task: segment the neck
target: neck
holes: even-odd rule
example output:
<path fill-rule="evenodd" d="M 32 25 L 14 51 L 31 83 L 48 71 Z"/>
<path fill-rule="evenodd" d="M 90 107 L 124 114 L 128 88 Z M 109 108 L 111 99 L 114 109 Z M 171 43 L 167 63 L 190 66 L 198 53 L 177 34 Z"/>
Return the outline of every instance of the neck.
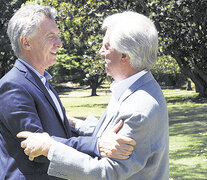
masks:
<path fill-rule="evenodd" d="M 130 77 L 131 76 L 141 71 L 142 70 L 132 68 L 130 71 L 126 71 L 126 70 L 121 72 L 120 74 L 115 77 L 114 78 L 115 81 L 118 82 L 119 82 Z"/>
<path fill-rule="evenodd" d="M 28 56 L 23 55 L 19 57 L 26 62 L 31 66 L 42 75 L 44 75 L 45 68 L 42 67 L 41 64 L 38 64 L 40 63 L 33 60 Z"/>

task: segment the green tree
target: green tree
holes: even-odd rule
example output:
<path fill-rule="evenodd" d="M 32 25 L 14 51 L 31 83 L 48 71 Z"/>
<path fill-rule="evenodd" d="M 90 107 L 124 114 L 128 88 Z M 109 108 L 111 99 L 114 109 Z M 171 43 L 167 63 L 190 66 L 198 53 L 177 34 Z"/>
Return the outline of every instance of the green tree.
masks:
<path fill-rule="evenodd" d="M 161 0 L 148 4 L 150 9 L 152 18 L 155 20 L 159 32 L 161 47 L 161 52 L 167 55 L 171 55 L 177 62 L 182 72 L 187 76 L 195 83 L 196 89 L 200 97 L 207 97 L 207 45 L 206 41 L 207 37 L 207 0 Z"/>
<path fill-rule="evenodd" d="M 181 74 L 179 66 L 175 59 L 170 56 L 163 55 L 159 57 L 158 58 L 158 59 L 152 68 L 151 71 L 153 74 L 155 78 L 161 86 L 167 87 L 180 88 L 184 85 L 185 85 L 187 81 L 187 77 L 182 73 Z"/>
<path fill-rule="evenodd" d="M 97 53 L 100 47 L 103 36 L 101 30 L 101 24 L 104 17 L 113 13 L 127 10 L 131 10 L 142 13 L 153 18 L 159 31 L 161 55 L 164 54 L 172 56 L 177 62 L 182 72 L 187 76 L 195 83 L 196 89 L 200 96 L 207 97 L 207 82 L 206 43 L 207 33 L 206 29 L 207 13 L 206 15 L 207 4 L 206 0 L 157 0 L 108 0 L 104 1 L 100 0 L 65 0 L 61 1 L 53 0 L 41 0 L 35 1 L 30 0 L 30 2 L 35 2 L 53 6 L 58 10 L 58 20 L 61 31 L 61 37 L 64 46 L 58 58 L 59 62 L 50 70 L 56 75 L 56 81 L 60 82 L 68 80 L 82 84 L 88 84 L 92 89 L 92 95 L 96 95 L 96 89 L 102 82 L 106 76 L 103 69 L 103 59 L 99 57 Z M 15 9 L 18 9 L 25 0 L 1 0 L 1 19 L 0 23 L 1 27 L 0 37 L 1 43 L 5 45 L 0 47 L 0 77 L 7 72 L 14 59 L 6 33 L 6 29 L 7 23 Z"/>
<path fill-rule="evenodd" d="M 14 63 L 15 57 L 11 48 L 9 39 L 6 32 L 7 30 L 8 21 L 9 21 L 15 11 L 21 7 L 22 3 L 26 2 L 26 0 L 1 0 L 0 3 L 0 43 L 1 44 L 0 49 L 0 78 L 7 72 L 10 70 L 12 64 Z"/>
<path fill-rule="evenodd" d="M 82 84 L 90 85 L 92 91 L 91 95 L 96 95 L 96 90 L 106 78 L 106 75 L 104 71 L 104 60 L 97 54 L 101 46 L 103 35 L 101 28 L 102 22 L 104 17 L 111 14 L 115 12 L 120 12 L 126 10 L 133 10 L 141 12 L 147 12 L 146 5 L 145 7 L 146 1 L 142 0 L 138 1 L 137 0 L 127 1 L 108 0 L 104 1 L 100 0 L 67 0 L 59 2 L 56 0 L 43 0 L 44 5 L 50 5 L 54 7 L 58 10 L 58 23 L 61 30 L 61 38 L 63 43 L 64 51 L 63 49 L 64 54 L 61 54 L 62 58 L 58 58 L 59 62 L 53 67 L 51 69 L 54 73 L 57 69 L 62 72 L 63 67 L 65 74 L 66 78 L 59 78 L 57 79 L 68 80 Z"/>

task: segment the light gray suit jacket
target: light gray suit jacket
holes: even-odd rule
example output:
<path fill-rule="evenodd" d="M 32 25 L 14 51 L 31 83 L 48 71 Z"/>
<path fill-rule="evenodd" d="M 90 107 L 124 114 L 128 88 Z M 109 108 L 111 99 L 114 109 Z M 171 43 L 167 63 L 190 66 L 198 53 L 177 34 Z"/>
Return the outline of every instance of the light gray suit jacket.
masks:
<path fill-rule="evenodd" d="M 98 180 L 102 179 L 113 180 L 169 180 L 169 138 L 168 115 L 166 103 L 162 91 L 150 72 L 148 72 L 139 79 L 122 95 L 121 103 L 115 110 L 114 114 L 108 123 L 103 124 L 98 134 L 104 133 L 111 129 L 116 124 L 118 120 L 122 119 L 124 120 L 124 124 L 122 128 L 118 133 L 126 136 L 132 137 L 137 143 L 134 150 L 129 159 L 124 160 L 120 160 L 105 158 L 98 159 L 61 144 L 56 147 L 48 169 L 48 174 L 66 179 L 77 180 Z"/>

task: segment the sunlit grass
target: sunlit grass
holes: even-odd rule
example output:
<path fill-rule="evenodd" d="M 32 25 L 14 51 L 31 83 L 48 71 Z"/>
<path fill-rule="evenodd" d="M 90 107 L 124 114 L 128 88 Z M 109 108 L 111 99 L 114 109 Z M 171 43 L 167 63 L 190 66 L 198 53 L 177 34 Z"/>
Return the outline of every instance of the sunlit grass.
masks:
<path fill-rule="evenodd" d="M 174 180 L 202 180 L 207 179 L 207 102 L 198 102 L 194 99 L 198 94 L 192 91 L 178 90 L 163 90 L 164 94 L 168 103 L 169 118 L 170 130 L 170 177 Z"/>
<path fill-rule="evenodd" d="M 195 98 L 198 94 L 193 91 L 189 91 L 176 89 L 170 90 L 166 88 L 163 92 L 167 101 L 168 108 L 169 114 L 169 121 L 170 127 L 169 131 L 170 135 L 170 180 L 207 180 L 207 101 L 199 102 L 196 101 Z M 74 91 L 64 94 L 60 95 L 62 101 L 66 109 L 67 114 L 75 117 L 84 118 L 91 114 L 95 115 L 96 117 L 100 117 L 107 105 L 110 99 L 110 95 L 106 89 L 99 89 L 98 93 L 100 96 L 91 97 L 90 95 L 91 91 L 87 89 L 85 90 L 78 90 Z"/>
<path fill-rule="evenodd" d="M 64 105 L 65 109 L 66 107 L 67 115 L 68 115 L 81 118 L 86 118 L 89 114 L 93 114 L 95 117 L 99 118 L 103 112 L 107 105 L 109 101 L 110 97 L 110 95 L 99 96 L 95 96 L 91 97 L 89 92 L 89 94 L 85 96 L 74 97 L 70 97 L 63 95 L 61 96 L 61 100 Z"/>

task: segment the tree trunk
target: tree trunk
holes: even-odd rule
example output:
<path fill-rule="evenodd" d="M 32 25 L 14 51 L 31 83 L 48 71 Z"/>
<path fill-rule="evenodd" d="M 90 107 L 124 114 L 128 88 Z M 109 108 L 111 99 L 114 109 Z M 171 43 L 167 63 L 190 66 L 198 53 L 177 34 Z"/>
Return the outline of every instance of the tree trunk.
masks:
<path fill-rule="evenodd" d="M 97 74 L 93 76 L 91 80 L 90 87 L 92 90 L 91 96 L 97 96 L 97 92 L 96 94 L 97 89 L 102 83 L 102 82 L 106 79 L 101 76 Z"/>
<path fill-rule="evenodd" d="M 97 96 L 96 90 L 98 89 L 94 86 L 93 85 L 92 90 L 91 96 Z"/>
<path fill-rule="evenodd" d="M 207 98 L 207 74 L 205 77 L 205 72 L 199 72 L 202 70 L 197 70 L 197 72 L 191 69 L 185 68 L 187 67 L 181 66 L 183 67 L 180 67 L 182 72 L 187 76 L 193 81 L 195 85 L 196 91 L 197 92 L 199 93 L 199 97 Z"/>
<path fill-rule="evenodd" d="M 194 73 L 194 75 L 193 73 L 191 77 L 190 77 L 195 84 L 196 88 L 196 92 L 200 93 L 199 94 L 199 97 L 202 97 L 207 98 L 207 82 L 206 84 L 205 79 L 202 79 L 204 78 L 198 75 L 199 74 Z"/>
<path fill-rule="evenodd" d="M 97 96 L 96 89 L 97 91 L 98 85 L 98 76 L 96 75 L 94 75 L 92 79 L 90 87 L 91 87 L 92 91 L 91 96 Z"/>
<path fill-rule="evenodd" d="M 195 66 L 194 64 L 194 69 L 191 68 L 184 59 L 180 58 L 180 56 L 176 56 L 173 58 L 175 58 L 178 64 L 181 69 L 182 72 L 193 81 L 195 85 L 196 91 L 197 92 L 199 93 L 198 97 L 201 98 L 199 97 L 207 98 L 207 73 L 201 69 L 197 68 L 196 64 Z"/>

